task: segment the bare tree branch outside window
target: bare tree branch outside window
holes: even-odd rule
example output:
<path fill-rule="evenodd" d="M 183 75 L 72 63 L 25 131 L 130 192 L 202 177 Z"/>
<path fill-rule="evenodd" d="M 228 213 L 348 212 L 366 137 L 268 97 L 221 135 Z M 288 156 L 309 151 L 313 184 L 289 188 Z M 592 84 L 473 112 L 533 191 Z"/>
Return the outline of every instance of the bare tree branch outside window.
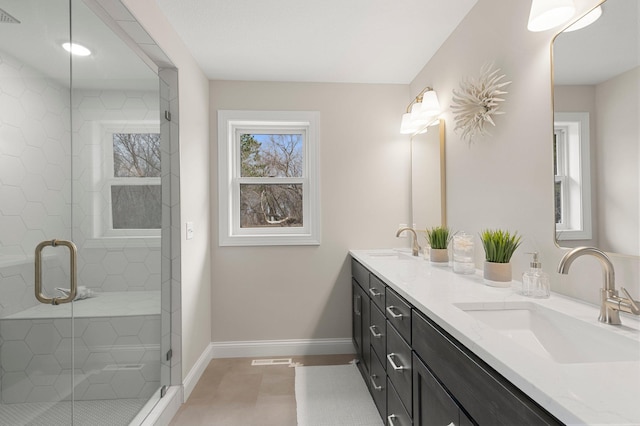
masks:
<path fill-rule="evenodd" d="M 156 133 L 113 133 L 113 143 L 114 177 L 160 177 L 161 168 L 160 157 L 160 134 Z"/>
<path fill-rule="evenodd" d="M 261 178 L 272 178 L 273 182 L 265 183 L 264 179 L 258 184 L 240 184 L 240 228 L 265 227 L 303 227 L 303 185 L 296 183 L 278 183 L 278 178 L 299 178 L 303 177 L 304 156 L 303 151 L 303 136 L 299 134 L 241 134 L 241 177 Z"/>
<path fill-rule="evenodd" d="M 128 184 L 121 180 L 119 184 L 112 184 L 111 189 L 112 229 L 159 229 L 161 225 L 161 186 L 157 184 L 142 185 Z M 113 148 L 114 178 L 159 178 L 161 174 L 160 149 L 160 133 L 113 133 Z"/>

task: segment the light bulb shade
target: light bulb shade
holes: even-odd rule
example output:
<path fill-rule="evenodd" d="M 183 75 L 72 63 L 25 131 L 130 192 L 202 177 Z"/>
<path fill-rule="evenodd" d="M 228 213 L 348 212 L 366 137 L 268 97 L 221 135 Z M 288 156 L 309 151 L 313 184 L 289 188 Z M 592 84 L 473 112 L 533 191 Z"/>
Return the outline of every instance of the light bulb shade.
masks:
<path fill-rule="evenodd" d="M 410 134 L 423 133 L 427 131 L 426 127 L 438 121 L 437 118 L 440 113 L 440 107 L 436 92 L 429 87 L 429 90 L 419 95 L 411 106 L 410 112 L 403 114 L 400 133 L 403 134 Z"/>
<path fill-rule="evenodd" d="M 402 117 L 401 127 L 400 132 L 402 134 L 411 134 L 415 133 L 418 129 L 412 121 L 411 118 L 411 113 L 405 113 Z"/>
<path fill-rule="evenodd" d="M 429 116 L 430 120 L 435 116 L 439 115 L 441 111 L 439 102 L 436 93 L 433 89 L 424 93 L 423 97 L 422 106 L 422 114 Z"/>
<path fill-rule="evenodd" d="M 575 12 L 574 0 L 532 0 L 532 2 L 528 24 L 528 30 L 534 32 L 544 31 L 560 25 L 572 18 Z"/>
<path fill-rule="evenodd" d="M 593 23 L 601 17 L 602 13 L 602 8 L 603 7 L 599 6 L 594 9 L 585 15 L 580 19 L 564 30 L 564 32 L 569 32 L 581 29 Z"/>
<path fill-rule="evenodd" d="M 420 127 L 425 126 L 429 123 L 429 118 L 427 114 L 425 114 L 423 103 L 415 103 L 411 109 L 411 121 L 415 127 Z"/>

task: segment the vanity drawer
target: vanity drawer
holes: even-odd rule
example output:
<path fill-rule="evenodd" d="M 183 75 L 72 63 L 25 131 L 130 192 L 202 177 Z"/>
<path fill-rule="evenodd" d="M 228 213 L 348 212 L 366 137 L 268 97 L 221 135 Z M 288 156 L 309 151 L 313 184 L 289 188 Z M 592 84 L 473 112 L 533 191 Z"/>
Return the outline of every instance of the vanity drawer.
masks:
<path fill-rule="evenodd" d="M 386 285 L 378 278 L 371 273 L 369 281 L 369 295 L 371 299 L 381 310 L 385 310 L 385 291 Z"/>
<path fill-rule="evenodd" d="M 410 344 L 411 342 L 411 306 L 393 290 L 387 286 L 386 291 L 386 304 L 385 313 L 389 323 L 393 325 L 403 338 Z"/>
<path fill-rule="evenodd" d="M 392 383 L 388 380 L 387 387 L 387 411 L 386 426 L 412 426 L 412 419 L 410 415 L 406 410 L 399 397 Z"/>
<path fill-rule="evenodd" d="M 455 401 L 438 382 L 429 371 L 422 361 L 414 353 L 413 358 L 413 399 L 414 403 L 413 416 L 416 425 L 448 425 L 471 426 L 475 424 L 468 417 Z"/>
<path fill-rule="evenodd" d="M 380 356 L 384 356 L 386 353 L 386 318 L 380 309 L 379 309 L 372 303 L 370 307 L 370 324 L 369 329 L 371 346 Z"/>
<path fill-rule="evenodd" d="M 352 276 L 365 291 L 368 291 L 369 285 L 369 271 L 362 265 L 358 262 L 352 258 L 351 264 L 352 272 Z"/>
<path fill-rule="evenodd" d="M 393 327 L 387 326 L 387 342 L 386 365 L 387 375 L 393 384 L 397 392 L 399 397 L 408 413 L 412 413 L 412 355 L 411 348 Z"/>
<path fill-rule="evenodd" d="M 562 424 L 520 390 L 433 322 L 414 310 L 413 319 L 414 350 L 448 391 L 478 424 L 497 425 L 531 424 L 542 425 L 557 425 Z"/>
<path fill-rule="evenodd" d="M 386 397 L 387 389 L 386 374 L 384 370 L 383 365 L 378 358 L 376 353 L 372 350 L 371 355 L 371 365 L 368 385 L 375 404 L 382 418 L 386 419 Z"/>

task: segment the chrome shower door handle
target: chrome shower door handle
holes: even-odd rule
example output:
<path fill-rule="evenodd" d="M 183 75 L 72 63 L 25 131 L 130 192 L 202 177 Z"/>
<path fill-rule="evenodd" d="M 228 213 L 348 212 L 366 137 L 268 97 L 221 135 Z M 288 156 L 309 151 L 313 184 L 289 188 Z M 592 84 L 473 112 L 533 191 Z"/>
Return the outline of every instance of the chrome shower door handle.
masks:
<path fill-rule="evenodd" d="M 35 253 L 35 283 L 34 287 L 36 300 L 44 304 L 48 304 L 57 305 L 63 303 L 68 303 L 74 300 L 77 294 L 77 249 L 74 243 L 70 241 L 53 239 L 54 240 L 43 241 L 36 246 Z M 68 248 L 70 252 L 70 291 L 66 298 L 51 298 L 44 295 L 42 291 L 42 252 L 44 248 L 49 246 L 53 247 L 64 246 Z"/>

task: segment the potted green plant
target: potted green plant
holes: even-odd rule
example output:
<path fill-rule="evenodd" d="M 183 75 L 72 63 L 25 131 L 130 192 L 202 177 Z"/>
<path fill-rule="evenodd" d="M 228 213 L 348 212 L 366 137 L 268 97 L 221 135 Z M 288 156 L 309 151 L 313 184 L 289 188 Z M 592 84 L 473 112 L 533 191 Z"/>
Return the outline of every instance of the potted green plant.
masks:
<path fill-rule="evenodd" d="M 448 264 L 448 246 L 453 236 L 449 228 L 445 226 L 436 226 L 438 227 L 427 228 L 425 232 L 427 242 L 430 247 L 430 261 L 435 264 L 444 265 Z"/>
<path fill-rule="evenodd" d="M 521 243 L 521 236 L 516 232 L 512 233 L 509 231 L 499 229 L 495 230 L 486 229 L 481 232 L 480 236 L 485 253 L 485 261 L 483 274 L 485 279 L 489 285 L 504 287 L 510 286 L 512 278 L 511 265 L 510 261 L 513 254 Z"/>

